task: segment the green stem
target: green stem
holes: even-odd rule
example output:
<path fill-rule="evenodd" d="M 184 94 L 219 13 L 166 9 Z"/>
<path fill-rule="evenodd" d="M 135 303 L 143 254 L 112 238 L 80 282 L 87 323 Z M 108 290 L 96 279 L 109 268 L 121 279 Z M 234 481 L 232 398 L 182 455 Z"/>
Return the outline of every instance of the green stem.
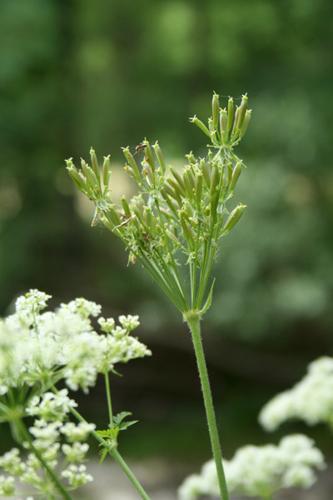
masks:
<path fill-rule="evenodd" d="M 113 448 L 115 449 L 110 449 L 109 453 L 121 468 L 140 496 L 142 500 L 150 500 L 150 498 L 139 481 L 134 474 L 120 454 L 117 449 Z M 87 423 L 87 420 L 77 411 L 73 408 L 70 409 L 72 414 L 78 421 L 82 422 Z M 107 446 L 107 442 L 100 436 L 99 436 L 97 432 L 93 430 L 91 433 L 96 440 L 103 445 Z"/>
<path fill-rule="evenodd" d="M 108 372 L 105 372 L 104 375 L 105 381 L 105 385 L 107 401 L 108 411 L 110 428 L 113 424 L 113 417 L 112 404 L 110 386 L 109 376 Z"/>
<path fill-rule="evenodd" d="M 188 314 L 188 318 L 184 315 L 190 329 L 200 378 L 203 397 L 212 451 L 216 466 L 217 475 L 221 497 L 224 500 L 229 500 L 229 496 L 223 466 L 222 455 L 214 407 L 209 379 L 202 341 L 201 334 L 200 319 L 198 314 Z"/>
<path fill-rule="evenodd" d="M 21 429 L 22 434 L 29 444 L 31 450 L 37 458 L 42 466 L 43 467 L 61 496 L 63 498 L 67 500 L 72 500 L 72 498 L 66 490 L 64 486 L 58 478 L 57 476 L 44 459 L 42 455 L 39 451 L 34 445 L 31 437 L 25 425 L 22 420 L 17 420 L 17 426 Z"/>

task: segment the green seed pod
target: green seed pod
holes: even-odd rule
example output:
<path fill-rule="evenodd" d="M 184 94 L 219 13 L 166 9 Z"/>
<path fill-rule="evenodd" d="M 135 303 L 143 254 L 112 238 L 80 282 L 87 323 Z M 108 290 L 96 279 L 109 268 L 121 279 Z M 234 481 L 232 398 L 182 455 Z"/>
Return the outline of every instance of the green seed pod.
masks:
<path fill-rule="evenodd" d="M 194 124 L 206 135 L 210 138 L 211 136 L 209 129 L 206 126 L 202 121 L 198 119 L 196 115 L 191 118 L 190 117 L 190 122 Z"/>
<path fill-rule="evenodd" d="M 200 206 L 202 194 L 203 176 L 200 172 L 196 177 L 196 190 L 195 188 L 196 199 L 197 205 Z"/>
<path fill-rule="evenodd" d="M 186 189 L 185 188 L 185 185 L 183 180 L 181 176 L 175 169 L 171 167 L 170 170 L 171 173 L 182 190 Z"/>
<path fill-rule="evenodd" d="M 242 161 L 238 161 L 235 166 L 233 170 L 231 180 L 229 186 L 230 191 L 233 191 L 237 183 L 239 177 L 242 171 L 243 165 Z"/>
<path fill-rule="evenodd" d="M 74 182 L 80 190 L 84 192 L 86 189 L 86 180 L 82 173 L 77 170 L 72 161 L 72 159 L 68 159 L 70 160 L 66 160 L 66 169 L 69 175 Z"/>
<path fill-rule="evenodd" d="M 228 112 L 227 129 L 227 134 L 229 140 L 232 131 L 234 119 L 234 102 L 232 97 L 229 97 L 228 102 L 228 107 L 227 114 Z"/>
<path fill-rule="evenodd" d="M 236 117 L 235 124 L 237 130 L 241 130 L 243 123 L 243 122 L 247 108 L 248 100 L 247 94 L 246 94 L 242 96 L 242 100 L 240 105 L 238 109 L 238 113 Z"/>
<path fill-rule="evenodd" d="M 223 228 L 223 234 L 226 234 L 230 232 L 240 219 L 242 216 L 247 206 L 243 204 L 239 204 L 230 214 Z"/>
<path fill-rule="evenodd" d="M 164 187 L 165 192 L 173 199 L 179 204 L 181 204 L 181 196 L 177 190 L 176 192 L 172 185 L 171 187 L 168 183 Z"/>
<path fill-rule="evenodd" d="M 144 152 L 146 161 L 148 162 L 152 170 L 153 171 L 154 171 L 156 167 L 154 161 L 152 149 L 148 140 L 145 139 L 142 144 L 145 146 Z"/>
<path fill-rule="evenodd" d="M 160 167 L 163 173 L 166 171 L 166 165 L 165 161 L 164 156 L 158 142 L 156 141 L 154 145 L 152 146 L 153 148 L 157 159 Z"/>
<path fill-rule="evenodd" d="M 92 168 L 98 178 L 99 178 L 100 172 L 99 164 L 98 161 L 97 156 L 94 149 L 92 147 L 90 150 L 90 155 Z"/>
<path fill-rule="evenodd" d="M 213 164 L 212 168 L 212 172 L 210 186 L 210 196 L 211 196 L 218 190 L 220 182 L 220 174 L 218 168 L 216 164 Z"/>
<path fill-rule="evenodd" d="M 126 159 L 132 170 L 133 174 L 134 177 L 138 184 L 141 184 L 142 180 L 142 177 L 140 171 L 136 162 L 132 154 L 129 149 L 129 147 L 125 147 L 127 148 L 122 148 L 122 151 Z"/>
<path fill-rule="evenodd" d="M 218 126 L 219 112 L 219 95 L 214 92 L 213 94 L 212 101 L 212 121 L 213 129 L 216 130 L 217 130 Z"/>
<path fill-rule="evenodd" d="M 114 226 L 118 226 L 121 224 L 121 220 L 119 215 L 117 211 L 114 206 L 109 206 L 107 212 L 105 212 L 105 217 L 106 215 L 107 219 L 111 221 Z"/>
<path fill-rule="evenodd" d="M 104 158 L 102 170 L 103 176 L 102 174 L 103 184 L 104 188 L 108 189 L 110 181 L 111 173 L 110 155 L 109 155 L 105 157 Z"/>
<path fill-rule="evenodd" d="M 173 188 L 176 193 L 178 193 L 179 196 L 185 196 L 185 187 L 181 187 L 178 182 L 171 178 L 168 178 L 167 181 L 169 185 Z"/>
<path fill-rule="evenodd" d="M 145 160 L 142 163 L 142 173 L 145 179 L 151 187 L 155 185 L 155 177 L 154 172 L 152 168 L 149 163 Z"/>
<path fill-rule="evenodd" d="M 191 230 L 185 218 L 183 212 L 180 216 L 180 220 L 184 236 L 185 240 L 186 239 L 189 244 L 189 245 L 193 247 L 194 243 L 194 238 Z"/>
<path fill-rule="evenodd" d="M 124 211 L 124 215 L 129 218 L 132 215 L 131 212 L 129 205 L 124 195 L 123 197 L 122 195 L 121 199 L 121 203 Z"/>
<path fill-rule="evenodd" d="M 81 160 L 81 165 L 82 171 L 87 181 L 87 184 L 89 188 L 98 192 L 100 189 L 99 180 L 96 175 L 92 168 L 82 159 Z"/>
<path fill-rule="evenodd" d="M 195 183 L 193 175 L 190 168 L 189 170 L 189 168 L 185 170 L 183 177 L 187 194 L 190 200 L 193 197 L 195 189 Z"/>
<path fill-rule="evenodd" d="M 194 164 L 196 163 L 196 159 L 192 151 L 184 156 L 186 157 L 186 158 L 190 164 Z"/>
<path fill-rule="evenodd" d="M 177 210 L 178 208 L 176 204 L 171 198 L 167 192 L 165 188 L 161 190 L 161 194 L 163 197 L 167 205 L 171 211 L 172 213 L 173 211 L 174 215 L 177 215 Z"/>
<path fill-rule="evenodd" d="M 199 166 L 201 171 L 202 171 L 205 182 L 208 188 L 210 188 L 210 174 L 207 162 L 203 159 L 201 159 L 200 162 Z"/>
<path fill-rule="evenodd" d="M 247 130 L 250 120 L 251 120 L 252 110 L 246 110 L 242 126 L 240 132 L 240 137 L 243 138 Z"/>
<path fill-rule="evenodd" d="M 151 229 L 152 228 L 155 226 L 155 222 L 151 209 L 147 207 L 144 207 L 143 215 L 146 226 Z"/>
<path fill-rule="evenodd" d="M 220 110 L 220 129 L 221 137 L 223 142 L 226 142 L 228 138 L 228 114 L 226 109 L 224 108 Z"/>

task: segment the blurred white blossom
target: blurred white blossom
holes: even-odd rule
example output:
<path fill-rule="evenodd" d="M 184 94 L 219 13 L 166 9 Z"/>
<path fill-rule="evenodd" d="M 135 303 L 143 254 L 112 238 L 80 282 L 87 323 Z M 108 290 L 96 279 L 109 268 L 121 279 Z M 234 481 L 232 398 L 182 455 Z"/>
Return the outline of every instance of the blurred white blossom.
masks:
<path fill-rule="evenodd" d="M 272 445 L 258 446 L 246 446 L 238 450 L 230 461 L 224 461 L 227 484 L 230 493 L 242 494 L 251 497 L 270 498 L 275 492 L 285 488 L 294 487 L 309 488 L 316 480 L 315 469 L 321 470 L 325 467 L 323 455 L 314 445 L 313 441 L 304 435 L 292 435 L 282 439 L 278 446 Z M 215 463 L 211 460 L 203 466 L 200 474 L 194 474 L 185 479 L 179 490 L 179 500 L 194 500 L 203 495 L 219 497 L 219 489 L 217 479 Z"/>
<path fill-rule="evenodd" d="M 94 331 L 90 318 L 98 316 L 101 311 L 101 306 L 81 298 L 62 305 L 54 312 L 43 312 L 50 296 L 36 290 L 32 290 L 16 300 L 16 313 L 0 321 L 0 396 L 6 393 L 9 388 L 18 388 L 24 386 L 42 385 L 46 388 L 51 386 L 54 381 L 63 378 L 68 387 L 73 390 L 82 389 L 86 391 L 95 384 L 98 374 L 113 370 L 115 364 L 121 363 L 152 354 L 147 347 L 129 334 L 139 325 L 138 316 L 120 316 L 119 321 L 122 326 L 117 326 L 112 318 L 108 319 L 100 318 L 101 334 Z"/>
<path fill-rule="evenodd" d="M 260 423 L 266 430 L 271 431 L 275 430 L 278 426 L 287 420 L 292 419 L 302 419 L 308 424 L 312 425 L 323 422 L 331 426 L 333 425 L 333 358 L 329 357 L 323 357 L 316 360 L 309 365 L 307 373 L 303 379 L 292 388 L 276 396 L 269 402 L 265 405 L 260 414 L 259 419 Z"/>
<path fill-rule="evenodd" d="M 0 321 L 0 422 L 9 422 L 16 438 L 27 451 L 26 457 L 22 457 L 17 447 L 0 456 L 0 469 L 7 475 L 0 475 L 0 498 L 15 495 L 15 482 L 18 481 L 34 490 L 38 498 L 58 498 L 54 480 L 45 470 L 45 465 L 61 477 L 69 490 L 75 489 L 93 480 L 84 463 L 90 446 L 85 442 L 96 425 L 86 422 L 74 423 L 69 419 L 77 404 L 69 395 L 69 390 L 83 389 L 86 393 L 95 384 L 99 374 L 107 374 L 112 371 L 117 363 L 122 363 L 151 354 L 147 347 L 130 334 L 140 324 L 137 316 L 120 316 L 118 326 L 113 318 L 98 318 L 102 307 L 94 302 L 79 298 L 60 306 L 56 311 L 45 311 L 50 296 L 37 290 L 31 291 L 17 299 L 14 313 Z M 96 332 L 90 318 L 97 318 L 101 333 Z M 25 417 L 32 417 L 33 421 L 28 430 L 23 424 Z M 57 390 L 55 386 L 62 381 L 68 388 Z"/>

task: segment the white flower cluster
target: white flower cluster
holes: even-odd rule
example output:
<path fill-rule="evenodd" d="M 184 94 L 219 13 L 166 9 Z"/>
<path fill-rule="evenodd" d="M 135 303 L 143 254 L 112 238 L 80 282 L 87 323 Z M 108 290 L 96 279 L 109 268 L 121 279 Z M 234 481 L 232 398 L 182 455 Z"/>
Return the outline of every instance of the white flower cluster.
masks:
<path fill-rule="evenodd" d="M 116 363 L 125 363 L 130 360 L 152 354 L 147 347 L 129 334 L 139 325 L 138 316 L 119 316 L 120 325 L 116 326 L 114 320 L 101 318 L 98 320 L 102 333 L 94 331 L 90 317 L 97 317 L 101 311 L 101 306 L 84 299 L 77 299 L 67 304 L 63 304 L 54 312 L 44 312 L 50 296 L 36 290 L 32 290 L 16 300 L 16 313 L 0 321 L 0 395 L 6 393 L 9 388 L 19 388 L 25 385 L 31 386 L 38 384 L 47 389 L 56 380 L 63 378 L 68 387 L 73 390 L 80 388 L 86 391 L 95 384 L 97 375 L 112 370 Z"/>
<path fill-rule="evenodd" d="M 308 488 L 316 481 L 314 469 L 321 469 L 325 466 L 322 453 L 315 447 L 313 441 L 304 435 L 292 435 L 282 439 L 278 446 L 268 445 L 260 447 L 252 446 L 246 446 L 238 450 L 230 461 L 224 461 L 226 478 L 230 493 L 242 494 L 251 497 L 270 498 L 273 493 L 284 488 L 297 487 Z M 179 490 L 179 500 L 195 500 L 202 495 L 219 496 L 219 489 L 214 461 L 209 461 L 204 465 L 200 474 L 190 476 L 184 481 Z"/>
<path fill-rule="evenodd" d="M 286 420 L 298 418 L 303 420 L 308 424 L 312 425 L 323 422 L 333 426 L 333 358 L 329 357 L 322 357 L 311 363 L 308 368 L 308 372 L 304 378 L 292 388 L 276 396 L 269 402 L 265 405 L 260 414 L 259 421 L 266 430 L 273 431 Z"/>
<path fill-rule="evenodd" d="M 57 498 L 54 483 L 42 462 L 63 479 L 70 491 L 93 480 L 86 469 L 85 460 L 89 447 L 85 441 L 96 426 L 85 422 L 75 423 L 69 421 L 68 416 L 78 404 L 68 396 L 68 388 L 58 391 L 54 386 L 62 380 L 72 390 L 82 389 L 86 392 L 95 384 L 98 374 L 111 372 L 117 363 L 125 363 L 130 360 L 152 354 L 147 347 L 130 334 L 139 324 L 138 316 L 120 316 L 118 326 L 112 318 L 98 318 L 102 308 L 96 303 L 80 298 L 60 306 L 55 312 L 45 311 L 50 296 L 37 290 L 31 291 L 16 300 L 15 313 L 0 321 L 0 422 L 9 422 L 17 440 L 28 450 L 27 458 L 23 462 L 18 449 L 14 448 L 0 457 L 0 467 L 6 475 L 0 475 L 0 497 L 15 495 L 15 482 L 18 481 L 33 488 L 41 498 Z M 22 421 L 25 417 L 34 417 L 28 436 Z M 96 318 L 102 332 L 97 333 L 93 327 L 92 318 Z"/>
<path fill-rule="evenodd" d="M 27 409 L 27 413 L 38 417 L 29 429 L 32 436 L 34 448 L 39 452 L 43 459 L 52 470 L 60 469 L 61 475 L 68 483 L 69 489 L 75 489 L 93 480 L 92 476 L 88 474 L 84 463 L 89 446 L 85 441 L 89 433 L 96 427 L 92 424 L 84 423 L 75 424 L 68 421 L 64 423 L 71 409 L 77 404 L 68 397 L 68 390 L 64 389 L 56 394 L 47 392 L 41 398 L 33 397 Z M 0 457 L 0 467 L 7 475 L 0 476 L 0 496 L 11 496 L 15 494 L 15 479 L 23 484 L 31 487 L 44 498 L 53 498 L 56 493 L 54 484 L 48 476 L 36 455 L 30 451 L 25 461 L 23 461 L 17 448 L 14 448 Z M 30 449 L 29 443 L 25 443 L 25 448 Z"/>

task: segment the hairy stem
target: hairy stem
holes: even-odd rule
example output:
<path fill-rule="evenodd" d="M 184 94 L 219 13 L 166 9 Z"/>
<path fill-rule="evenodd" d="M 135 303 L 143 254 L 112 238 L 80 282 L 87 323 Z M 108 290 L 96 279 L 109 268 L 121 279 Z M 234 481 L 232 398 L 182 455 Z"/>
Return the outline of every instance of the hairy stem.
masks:
<path fill-rule="evenodd" d="M 191 334 L 201 383 L 201 387 L 203 396 L 208 428 L 212 451 L 216 467 L 217 475 L 221 497 L 224 500 L 229 500 L 229 496 L 224 472 L 221 449 L 215 413 L 207 367 L 202 343 L 201 334 L 200 319 L 198 315 L 194 315 L 194 316 L 186 318 Z"/>
<path fill-rule="evenodd" d="M 68 500 L 72 500 L 72 498 L 66 490 L 64 485 L 61 482 L 53 470 L 52 470 L 44 459 L 41 453 L 36 448 L 33 443 L 32 439 L 25 425 L 22 420 L 17 420 L 17 424 L 22 434 L 27 441 L 31 450 L 36 457 L 39 461 L 41 465 L 49 476 L 59 493 L 62 498 Z"/>

